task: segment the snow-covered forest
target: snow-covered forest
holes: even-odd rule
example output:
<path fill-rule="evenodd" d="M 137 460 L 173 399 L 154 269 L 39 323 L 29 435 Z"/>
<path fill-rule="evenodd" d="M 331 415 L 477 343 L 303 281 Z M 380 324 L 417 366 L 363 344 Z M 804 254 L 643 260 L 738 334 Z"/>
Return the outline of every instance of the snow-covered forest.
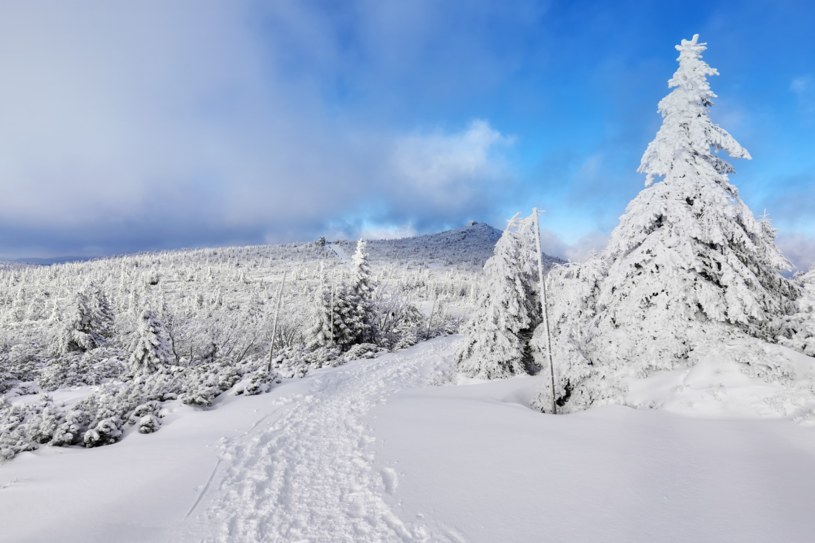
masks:
<path fill-rule="evenodd" d="M 302 377 L 310 370 L 409 346 L 421 340 L 457 332 L 479 293 L 478 273 L 501 233 L 486 224 L 474 223 L 462 228 L 431 236 L 365 243 L 315 241 L 303 244 L 196 250 L 146 254 L 48 266 L 9 266 L 0 270 L 0 361 L 0 388 L 3 392 L 1 454 L 5 459 L 43 444 L 96 446 L 118 442 L 127 426 L 134 425 L 142 432 L 155 432 L 160 426 L 161 402 L 171 399 L 206 408 L 222 393 L 255 394 L 286 378 Z M 67 387 L 86 387 L 83 399 L 63 405 L 49 394 Z"/>
<path fill-rule="evenodd" d="M 815 532 L 808 490 L 772 491 L 784 511 L 775 516 L 751 487 L 729 487 L 731 474 L 718 472 L 735 448 L 721 436 L 748 436 L 758 428 L 771 435 L 744 463 L 746 472 L 761 467 L 761 460 L 790 465 L 773 476 L 788 484 L 812 482 L 815 414 L 815 270 L 796 273 L 776 244 L 776 231 L 766 215 L 757 217 L 740 197 L 730 159 L 751 159 L 747 150 L 710 118 L 715 96 L 707 79 L 719 73 L 702 59 L 707 46 L 696 36 L 677 45 L 678 66 L 657 109 L 663 122 L 637 168 L 646 185 L 625 209 L 604 250 L 579 263 L 540 253 L 540 215 L 515 215 L 501 231 L 480 222 L 437 234 L 393 240 L 330 241 L 148 253 L 44 266 L 5 263 L 0 268 L 0 476 L 0 503 L 22 515 L 14 490 L 42 462 L 86 462 L 79 455 L 97 454 L 99 473 L 120 472 L 116 454 L 133 462 L 119 504 L 147 500 L 146 487 L 173 488 L 167 512 L 137 512 L 126 540 L 299 541 L 403 541 L 544 540 L 535 509 L 556 490 L 545 516 L 554 541 L 565 538 L 590 518 L 563 505 L 590 504 L 590 513 L 609 501 L 618 515 L 643 514 L 643 519 L 604 534 L 583 530 L 575 541 L 734 540 L 800 541 Z M 679 538 L 654 538 L 650 518 L 663 525 L 694 513 L 696 494 L 715 500 L 744 500 L 724 513 L 678 528 Z M 54 519 L 82 531 L 95 522 L 92 497 Z M 694 458 L 700 471 L 689 475 L 703 490 L 674 487 L 667 474 L 685 458 Z M 118 537 L 121 526 L 100 524 L 90 541 Z M 158 451 L 182 460 L 156 466 L 143 460 Z M 649 497 L 663 491 L 680 505 L 663 509 Z M 641 482 L 643 495 L 616 476 L 619 469 Z M 610 501 L 591 484 L 597 479 L 614 489 Z M 733 518 L 740 506 L 749 513 L 741 528 Z M 21 521 L 12 533 L 28 537 L 30 527 Z M 779 427 L 754 426 L 760 419 L 777 419 Z M 22 475 L 2 480 L 5 466 Z M 491 484 L 500 495 L 478 494 Z M 19 503 L 36 500 L 30 489 Z M 701 419 L 717 419 L 700 431 Z M 698 446 L 710 440 L 710 456 Z"/>

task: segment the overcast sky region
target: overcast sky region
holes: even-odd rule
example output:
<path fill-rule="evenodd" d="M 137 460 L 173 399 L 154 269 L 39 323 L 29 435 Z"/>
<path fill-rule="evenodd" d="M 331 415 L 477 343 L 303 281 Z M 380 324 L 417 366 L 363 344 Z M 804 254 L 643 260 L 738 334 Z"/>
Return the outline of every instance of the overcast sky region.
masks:
<path fill-rule="evenodd" d="M 514 212 L 543 207 L 547 251 L 577 259 L 602 246 L 628 201 L 643 187 L 644 177 L 636 172 L 641 155 L 661 123 L 656 108 L 676 67 L 674 44 L 697 33 L 710 45 L 704 58 L 722 73 L 710 82 L 719 96 L 711 116 L 751 152 L 753 161 L 735 161 L 734 183 L 757 216 L 766 211 L 778 229 L 781 249 L 801 268 L 815 264 L 815 44 L 815 5 L 807 0 L 636 1 L 350 0 L 339 2 L 300 0 L 213 0 L 71 1 L 5 0 L 0 11 L 0 258 L 103 255 L 166 248 L 312 240 L 318 237 L 388 237 L 431 232 L 477 220 L 501 227 Z"/>

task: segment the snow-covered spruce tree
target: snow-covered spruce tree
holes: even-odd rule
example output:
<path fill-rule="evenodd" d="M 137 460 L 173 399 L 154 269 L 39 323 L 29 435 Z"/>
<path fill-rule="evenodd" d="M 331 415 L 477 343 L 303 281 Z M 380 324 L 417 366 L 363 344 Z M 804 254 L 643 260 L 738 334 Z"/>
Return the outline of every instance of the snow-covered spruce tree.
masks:
<path fill-rule="evenodd" d="M 157 316 L 150 310 L 145 310 L 140 319 L 136 339 L 129 362 L 132 373 L 152 373 L 169 364 L 172 359 L 172 354 L 165 330 Z"/>
<path fill-rule="evenodd" d="M 722 334 L 742 333 L 770 341 L 777 340 L 776 317 L 792 311 L 799 291 L 778 273 L 790 266 L 774 244 L 774 231 L 766 220 L 756 220 L 727 178 L 734 168 L 719 155 L 720 150 L 735 158 L 750 158 L 748 152 L 726 131 L 712 122 L 708 113 L 715 97 L 706 78 L 719 73 L 700 58 L 706 47 L 696 36 L 677 45 L 679 68 L 667 84 L 673 89 L 657 106 L 664 122 L 645 152 L 638 170 L 646 175 L 645 189 L 629 204 L 604 253 L 591 262 L 591 273 L 578 273 L 567 268 L 552 275 L 552 284 L 565 283 L 555 288 L 554 316 L 556 339 L 554 356 L 561 364 L 559 392 L 562 401 L 571 394 L 572 409 L 615 397 L 620 391 L 614 383 L 623 370 L 643 377 L 653 371 L 693 363 L 692 350 Z M 575 281 L 584 283 L 579 289 L 581 312 L 569 316 L 564 296 Z"/>
<path fill-rule="evenodd" d="M 333 320 L 333 342 L 344 351 L 361 342 L 361 335 L 360 330 L 364 329 L 364 323 L 360 319 L 360 314 L 353 293 L 349 287 L 344 285 L 337 289 L 335 293 L 332 306 Z"/>
<path fill-rule="evenodd" d="M 106 342 L 113 339 L 115 332 L 114 327 L 115 317 L 109 299 L 103 290 L 97 284 L 91 284 L 88 289 L 88 294 L 90 302 L 90 307 L 96 332 L 99 335 L 104 338 Z"/>
<path fill-rule="evenodd" d="M 529 344 L 533 332 L 542 320 L 539 300 L 534 216 L 521 220 L 512 218 L 494 250 L 494 255 L 485 263 L 483 284 L 474 315 L 464 329 L 465 339 L 457 355 L 458 372 L 468 376 L 488 379 L 505 378 L 515 375 L 534 372 L 537 368 Z"/>
<path fill-rule="evenodd" d="M 311 350 L 332 346 L 334 342 L 334 335 L 332 331 L 332 314 L 334 302 L 332 289 L 329 287 L 324 267 L 321 263 L 319 275 L 319 282 L 313 297 L 313 321 L 308 336 L 307 347 Z"/>
<path fill-rule="evenodd" d="M 372 328 L 372 300 L 374 288 L 368 257 L 366 242 L 360 238 L 357 244 L 355 253 L 352 258 L 352 272 L 351 281 L 347 290 L 347 299 L 350 311 L 350 318 L 346 322 L 356 339 L 355 343 L 364 343 L 369 342 L 373 339 Z"/>
<path fill-rule="evenodd" d="M 113 315 L 106 297 L 98 287 L 91 285 L 76 294 L 69 308 L 60 337 L 60 349 L 62 353 L 79 351 L 83 352 L 91 350 L 100 346 L 109 340 L 113 335 Z"/>

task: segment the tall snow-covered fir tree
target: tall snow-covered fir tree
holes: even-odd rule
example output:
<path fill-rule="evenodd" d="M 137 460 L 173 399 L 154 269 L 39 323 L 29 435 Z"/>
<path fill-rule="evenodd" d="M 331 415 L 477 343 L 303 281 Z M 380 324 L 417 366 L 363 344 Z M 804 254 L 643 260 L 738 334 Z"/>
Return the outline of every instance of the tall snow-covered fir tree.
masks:
<path fill-rule="evenodd" d="M 334 303 L 332 289 L 328 284 L 327 277 L 323 266 L 321 263 L 319 275 L 319 283 L 313 297 L 313 319 L 311 327 L 309 331 L 307 342 L 307 347 L 311 349 L 316 349 L 331 346 L 334 342 L 334 334 L 332 330 L 333 318 L 332 314 Z"/>
<path fill-rule="evenodd" d="M 170 363 L 173 357 L 166 333 L 160 321 L 153 311 L 146 310 L 142 313 L 139 323 L 136 339 L 129 362 L 132 373 L 151 373 Z"/>
<path fill-rule="evenodd" d="M 352 272 L 351 281 L 347 290 L 347 301 L 349 305 L 349 318 L 344 321 L 352 331 L 357 343 L 368 342 L 372 340 L 372 301 L 374 286 L 369 263 L 366 242 L 360 238 L 357 244 L 355 253 L 352 258 Z"/>
<path fill-rule="evenodd" d="M 715 97 L 706 78 L 719 73 L 701 59 L 706 46 L 696 36 L 677 45 L 679 67 L 668 83 L 672 90 L 657 106 L 663 122 L 654 140 L 648 145 L 638 170 L 646 175 L 645 188 L 628 205 L 603 254 L 584 265 L 587 269 L 564 268 L 551 277 L 556 298 L 553 312 L 557 338 L 554 355 L 562 357 L 561 395 L 577 393 L 576 403 L 589 404 L 603 395 L 592 387 L 609 386 L 617 367 L 645 376 L 651 371 L 689 364 L 693 349 L 716 334 L 743 333 L 765 340 L 777 341 L 776 318 L 794 310 L 798 290 L 778 272 L 791 267 L 774 243 L 775 232 L 767 220 L 756 220 L 727 177 L 734 168 L 719 155 L 721 151 L 735 158 L 751 158 L 747 151 L 725 130 L 712 122 L 708 113 Z M 563 298 L 569 291 L 582 297 L 581 303 Z M 580 315 L 569 315 L 569 305 L 584 307 Z"/>
<path fill-rule="evenodd" d="M 536 367 L 529 344 L 533 332 L 541 321 L 541 315 L 538 288 L 537 263 L 534 216 L 521 220 L 515 218 L 510 221 L 505 231 L 495 247 L 494 254 L 484 265 L 484 282 L 474 315 L 464 329 L 465 339 L 456 356 L 459 372 L 467 376 L 488 379 L 504 378 L 526 373 L 533 373 Z"/>

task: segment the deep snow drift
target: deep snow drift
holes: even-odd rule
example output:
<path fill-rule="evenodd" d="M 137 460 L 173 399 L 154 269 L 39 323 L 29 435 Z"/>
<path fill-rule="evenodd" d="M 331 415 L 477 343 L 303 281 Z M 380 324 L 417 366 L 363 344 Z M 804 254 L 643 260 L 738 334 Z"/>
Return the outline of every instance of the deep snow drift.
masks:
<path fill-rule="evenodd" d="M 718 541 L 810 541 L 815 528 L 810 491 L 815 485 L 815 430 L 782 418 L 784 410 L 760 409 L 768 403 L 755 393 L 756 381 L 712 362 L 711 374 L 729 378 L 727 392 L 718 391 L 717 379 L 693 379 L 693 369 L 663 374 L 660 381 L 632 383 L 630 402 L 664 400 L 662 411 L 604 407 L 566 416 L 542 415 L 525 407 L 546 382 L 539 376 L 451 386 L 456 337 L 432 340 L 403 351 L 315 372 L 303 379 L 287 382 L 265 395 L 241 398 L 224 395 L 217 410 L 200 411 L 174 403 L 159 434 L 129 434 L 120 444 L 94 449 L 45 447 L 0 465 L 0 540 L 20 542 L 55 541 L 527 541 Z M 778 397 L 781 389 L 764 384 L 765 395 Z"/>

